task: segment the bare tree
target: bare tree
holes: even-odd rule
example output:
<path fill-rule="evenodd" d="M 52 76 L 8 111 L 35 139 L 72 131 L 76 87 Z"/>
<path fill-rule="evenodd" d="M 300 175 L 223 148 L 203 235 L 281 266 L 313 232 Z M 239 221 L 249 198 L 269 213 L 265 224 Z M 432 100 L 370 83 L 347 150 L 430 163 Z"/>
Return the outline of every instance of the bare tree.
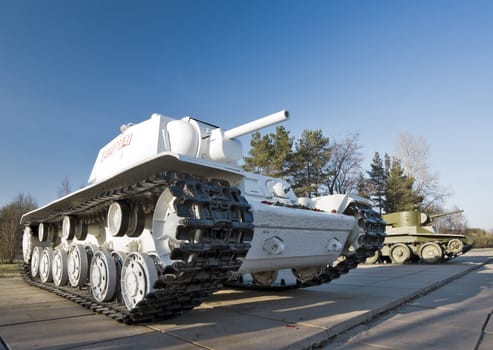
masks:
<path fill-rule="evenodd" d="M 20 224 L 20 218 L 25 213 L 36 208 L 37 204 L 29 195 L 19 194 L 11 203 L 6 205 L 0 209 L 0 261 L 10 263 L 14 262 L 16 256 L 20 251 L 20 247 L 22 239 L 22 232 L 23 228 Z"/>
<path fill-rule="evenodd" d="M 357 194 L 362 197 L 366 198 L 371 199 L 373 193 L 375 193 L 375 186 L 369 178 L 366 178 L 364 173 L 362 172 L 361 171 L 357 178 L 357 184 L 356 182 L 357 189 L 356 194 Z"/>
<path fill-rule="evenodd" d="M 58 189 L 58 196 L 59 198 L 64 196 L 72 192 L 69 180 L 67 176 L 65 176 L 61 183 L 59 188 Z"/>
<path fill-rule="evenodd" d="M 357 192 L 362 169 L 361 164 L 363 157 L 360 151 L 362 147 L 358 144 L 359 134 L 350 134 L 349 136 L 340 142 L 336 141 L 332 144 L 330 157 L 326 171 L 328 175 L 326 183 L 330 194 L 341 193 Z"/>
<path fill-rule="evenodd" d="M 414 179 L 414 189 L 418 195 L 423 198 L 422 205 L 424 209 L 428 209 L 433 206 L 441 206 L 446 198 L 450 196 L 451 192 L 439 184 L 439 179 L 437 174 L 431 174 L 428 162 L 430 151 L 430 146 L 423 137 L 416 137 L 408 133 L 403 133 L 398 136 L 395 148 L 397 158 L 400 160 L 406 176 Z"/>

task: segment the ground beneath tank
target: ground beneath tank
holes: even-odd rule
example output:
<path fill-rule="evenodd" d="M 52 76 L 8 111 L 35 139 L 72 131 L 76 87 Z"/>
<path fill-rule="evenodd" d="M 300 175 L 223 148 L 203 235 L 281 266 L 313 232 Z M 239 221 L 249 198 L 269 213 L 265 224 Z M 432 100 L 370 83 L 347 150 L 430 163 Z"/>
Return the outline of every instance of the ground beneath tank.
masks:
<path fill-rule="evenodd" d="M 208 301 L 197 308 L 180 316 L 163 322 L 134 326 L 123 325 L 62 298 L 28 285 L 19 278 L 0 278 L 0 336 L 10 349 L 164 349 L 275 349 L 340 348 L 357 349 L 378 348 L 395 349 L 431 347 L 453 349 L 493 349 L 493 321 L 489 321 L 493 306 L 493 248 L 472 251 L 452 261 L 438 265 L 363 265 L 329 284 L 305 289 L 280 292 L 264 292 L 245 290 L 225 290 L 215 293 Z"/>

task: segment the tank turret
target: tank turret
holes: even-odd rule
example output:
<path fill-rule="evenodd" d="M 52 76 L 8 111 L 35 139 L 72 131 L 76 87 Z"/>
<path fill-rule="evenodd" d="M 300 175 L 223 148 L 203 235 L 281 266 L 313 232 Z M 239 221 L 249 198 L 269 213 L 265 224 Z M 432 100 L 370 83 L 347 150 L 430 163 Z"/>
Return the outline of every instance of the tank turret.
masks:
<path fill-rule="evenodd" d="M 126 168 L 130 167 L 143 160 L 164 152 L 170 152 L 184 156 L 238 167 L 237 161 L 241 159 L 243 153 L 241 143 L 237 138 L 241 136 L 284 121 L 290 117 L 288 111 L 284 110 L 225 131 L 218 127 L 191 117 L 185 117 L 181 119 L 175 119 L 155 113 L 146 121 L 136 124 L 128 124 L 120 129 L 121 133 L 104 147 L 100 150 L 89 179 L 90 184 L 96 183 Z"/>
<path fill-rule="evenodd" d="M 329 282 L 354 268 L 381 247 L 384 236 L 384 224 L 371 209 L 371 204 L 359 197 L 335 196 L 329 201 L 313 202 L 303 205 L 284 180 L 242 171 L 238 164 L 243 152 L 238 137 L 286 120 L 289 112 L 283 111 L 225 131 L 218 127 L 191 117 L 176 119 L 157 114 L 142 122 L 121 126 L 119 135 L 100 150 L 91 173 L 88 186 L 24 215 L 20 222 L 24 224 L 23 251 L 26 282 L 79 302 L 122 322 L 147 322 L 172 316 L 197 306 L 211 294 L 226 285 L 249 288 L 301 288 Z"/>
<path fill-rule="evenodd" d="M 432 226 L 433 220 L 435 219 L 453 215 L 462 213 L 464 210 L 458 210 L 437 214 L 429 214 L 423 213 L 417 210 L 404 211 L 386 214 L 383 214 L 382 217 L 391 228 L 388 228 L 393 232 L 400 232 L 398 231 L 409 232 L 411 231 L 424 233 L 435 232 Z"/>

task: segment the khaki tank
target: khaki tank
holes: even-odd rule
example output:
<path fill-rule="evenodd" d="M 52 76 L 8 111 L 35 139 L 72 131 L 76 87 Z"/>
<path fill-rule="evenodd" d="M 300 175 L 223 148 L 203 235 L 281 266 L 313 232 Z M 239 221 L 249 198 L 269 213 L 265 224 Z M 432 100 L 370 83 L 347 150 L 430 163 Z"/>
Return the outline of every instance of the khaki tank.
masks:
<path fill-rule="evenodd" d="M 375 255 L 367 259 L 366 263 L 372 264 L 377 262 L 388 261 L 398 264 L 420 261 L 428 263 L 437 263 L 454 258 L 459 255 L 463 254 L 470 250 L 472 246 L 472 242 L 468 237 L 458 234 L 444 234 L 438 233 L 433 225 L 433 220 L 437 218 L 457 214 L 462 212 L 462 210 L 449 212 L 435 215 L 429 215 L 416 210 L 411 211 L 404 211 L 386 214 L 382 214 L 382 218 L 386 221 L 386 236 L 384 242 L 383 248 L 375 253 Z"/>
<path fill-rule="evenodd" d="M 146 322 L 169 317 L 198 306 L 212 293 L 229 284 L 248 287 L 303 287 L 328 282 L 355 267 L 383 245 L 385 224 L 364 199 L 348 196 L 334 197 L 330 208 L 324 211 L 314 203 L 303 206 L 285 181 L 243 171 L 238 163 L 243 153 L 238 137 L 286 120 L 289 112 L 282 111 L 227 130 L 191 117 L 176 119 L 156 114 L 141 123 L 121 126 L 119 135 L 100 150 L 89 178 L 88 186 L 24 215 L 20 221 L 25 226 L 23 239 L 24 279 L 31 284 L 77 302 L 86 307 L 125 323 Z"/>

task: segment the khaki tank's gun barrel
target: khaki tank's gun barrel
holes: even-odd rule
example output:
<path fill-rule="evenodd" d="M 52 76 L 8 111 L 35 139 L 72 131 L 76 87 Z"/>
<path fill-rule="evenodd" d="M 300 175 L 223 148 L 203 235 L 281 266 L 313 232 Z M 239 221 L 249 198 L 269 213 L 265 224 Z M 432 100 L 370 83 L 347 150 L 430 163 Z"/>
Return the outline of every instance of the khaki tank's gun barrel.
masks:
<path fill-rule="evenodd" d="M 461 213 L 465 210 L 457 210 L 455 211 L 447 212 L 439 214 L 434 214 L 429 216 L 431 220 L 438 218 L 452 215 Z"/>
<path fill-rule="evenodd" d="M 224 132 L 224 137 L 227 139 L 233 139 L 256 131 L 278 123 L 287 120 L 289 117 L 289 112 L 283 109 L 282 111 L 266 116 L 245 124 L 239 126 L 228 130 Z"/>

